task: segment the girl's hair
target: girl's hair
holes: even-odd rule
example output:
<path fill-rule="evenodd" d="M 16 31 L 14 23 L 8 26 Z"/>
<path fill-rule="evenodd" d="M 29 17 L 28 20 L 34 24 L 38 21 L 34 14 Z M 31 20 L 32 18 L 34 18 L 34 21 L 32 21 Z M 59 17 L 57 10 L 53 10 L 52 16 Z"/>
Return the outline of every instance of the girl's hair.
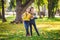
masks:
<path fill-rule="evenodd" d="M 33 7 L 31 7 L 30 10 L 30 12 L 32 8 L 33 10 Z"/>
<path fill-rule="evenodd" d="M 31 7 L 31 9 L 33 8 L 35 7 Z"/>

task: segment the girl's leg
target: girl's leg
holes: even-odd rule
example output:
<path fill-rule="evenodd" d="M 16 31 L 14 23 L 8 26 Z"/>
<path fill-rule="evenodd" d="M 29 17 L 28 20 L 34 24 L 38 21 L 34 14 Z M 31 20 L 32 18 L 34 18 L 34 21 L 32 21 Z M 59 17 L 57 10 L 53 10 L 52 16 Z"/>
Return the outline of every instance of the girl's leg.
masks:
<path fill-rule="evenodd" d="M 24 22 L 25 27 L 26 31 L 26 35 L 30 34 L 29 33 L 28 29 L 29 25 L 28 22 Z"/>
<path fill-rule="evenodd" d="M 34 21 L 33 24 L 31 25 L 33 25 L 36 32 L 37 32 L 38 36 L 40 36 L 40 35 L 36 27 L 36 25 Z"/>
<path fill-rule="evenodd" d="M 32 37 L 32 24 L 30 24 L 30 33 Z"/>

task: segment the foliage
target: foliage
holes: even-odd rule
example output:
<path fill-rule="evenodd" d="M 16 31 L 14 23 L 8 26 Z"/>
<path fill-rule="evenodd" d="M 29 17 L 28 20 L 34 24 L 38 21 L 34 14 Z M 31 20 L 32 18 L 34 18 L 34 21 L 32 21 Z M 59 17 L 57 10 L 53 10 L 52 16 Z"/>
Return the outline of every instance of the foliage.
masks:
<path fill-rule="evenodd" d="M 52 6 L 51 4 L 52 8 L 51 6 L 52 10 L 53 11 L 55 12 L 58 7 L 58 0 L 52 0 Z"/>
<path fill-rule="evenodd" d="M 25 4 L 26 2 L 26 0 L 22 0 L 22 4 Z"/>
<path fill-rule="evenodd" d="M 42 0 L 35 0 L 35 4 L 38 5 L 42 6 L 44 3 L 44 1 Z"/>
<path fill-rule="evenodd" d="M 7 0 L 4 0 L 4 7 L 7 8 Z M 2 8 L 2 4 L 1 0 L 0 1 L 0 12 Z"/>
<path fill-rule="evenodd" d="M 9 4 L 10 4 L 9 8 L 7 9 L 11 10 L 11 9 L 16 7 L 16 0 L 10 0 Z"/>

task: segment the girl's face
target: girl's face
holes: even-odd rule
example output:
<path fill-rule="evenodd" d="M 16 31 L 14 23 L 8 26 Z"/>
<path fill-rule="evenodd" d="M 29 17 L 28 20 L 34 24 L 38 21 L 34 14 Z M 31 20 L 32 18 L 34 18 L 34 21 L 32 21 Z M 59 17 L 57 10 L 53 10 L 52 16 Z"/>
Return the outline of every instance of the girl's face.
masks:
<path fill-rule="evenodd" d="M 29 12 L 31 10 L 28 8 L 27 7 L 26 12 Z"/>

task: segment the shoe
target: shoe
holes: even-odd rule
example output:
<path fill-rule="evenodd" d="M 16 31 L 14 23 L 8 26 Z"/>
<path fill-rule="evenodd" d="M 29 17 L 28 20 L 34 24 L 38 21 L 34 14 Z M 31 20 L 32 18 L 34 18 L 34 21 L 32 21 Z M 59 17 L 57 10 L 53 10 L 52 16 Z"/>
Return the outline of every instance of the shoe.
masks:
<path fill-rule="evenodd" d="M 28 34 L 25 36 L 29 37 L 32 35 Z"/>

